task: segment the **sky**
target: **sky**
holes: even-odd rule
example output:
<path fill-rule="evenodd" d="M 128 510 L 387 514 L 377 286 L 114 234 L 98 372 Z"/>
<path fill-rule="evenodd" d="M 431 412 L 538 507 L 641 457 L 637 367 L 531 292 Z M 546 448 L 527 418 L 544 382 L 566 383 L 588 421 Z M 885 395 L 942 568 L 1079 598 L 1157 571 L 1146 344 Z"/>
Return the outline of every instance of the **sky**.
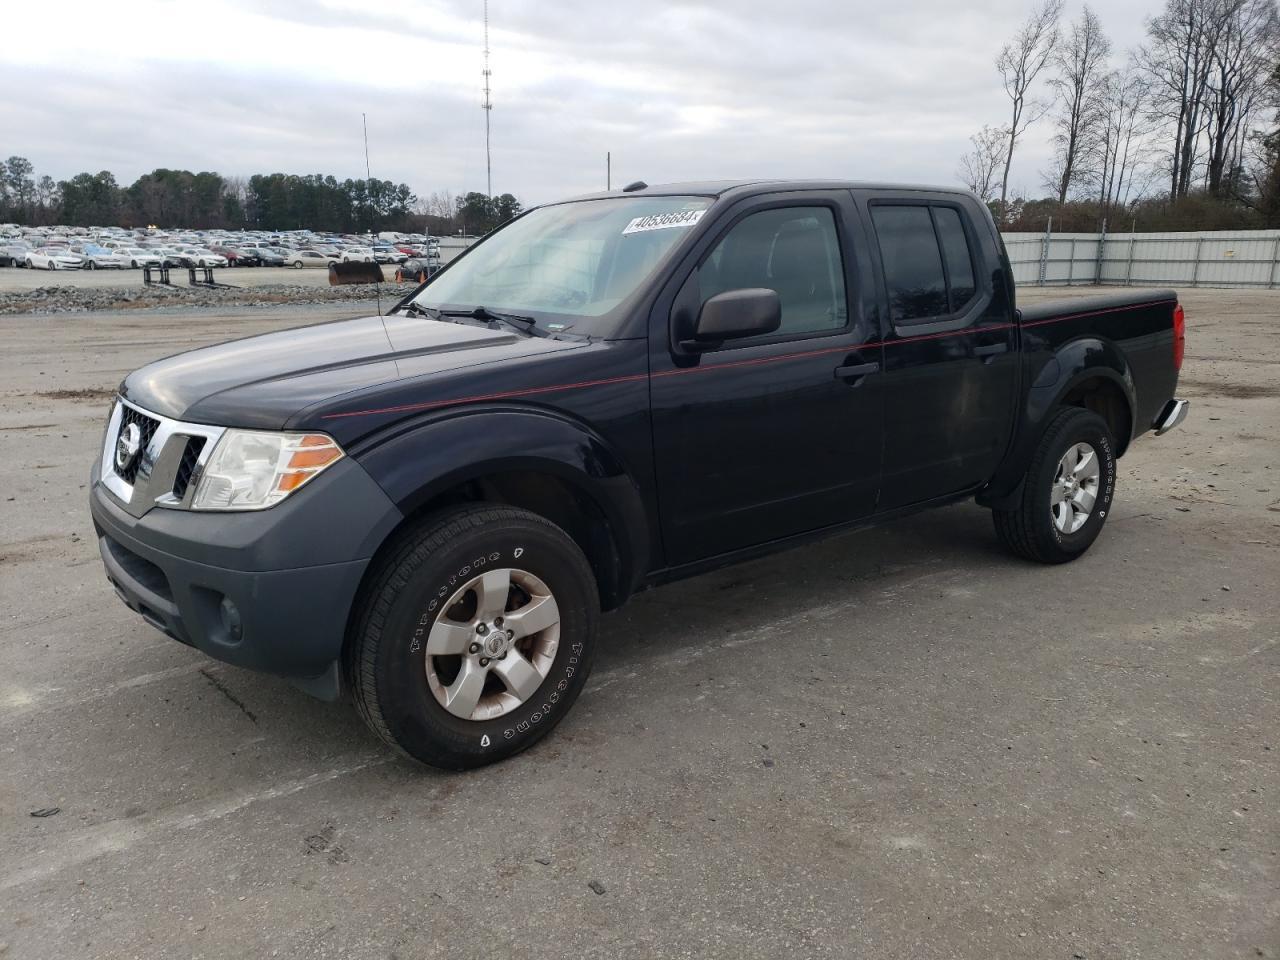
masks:
<path fill-rule="evenodd" d="M 763 177 L 840 178 L 952 184 L 969 136 L 984 124 L 1005 124 L 1008 105 L 992 61 L 1029 9 L 1032 0 L 892 0 L 741 0 L 703 3 L 600 0 L 490 0 L 493 191 L 514 193 L 527 205 L 605 188 L 605 152 L 613 153 L 613 184 Z M 124 185 L 155 167 L 213 170 L 229 176 L 274 172 L 363 177 L 362 113 L 367 114 L 372 175 L 410 185 L 416 192 L 485 190 L 482 0 L 402 0 L 374 7 L 358 0 L 58 0 L 54 16 L 44 4 L 5 0 L 3 55 L 0 67 L 0 158 L 20 154 L 56 179 L 110 169 Z M 1160 0 L 1109 0 L 1095 4 L 1120 62 Z M 1051 149 L 1047 122 L 1032 128 L 1016 159 L 1011 184 L 1036 195 Z"/>

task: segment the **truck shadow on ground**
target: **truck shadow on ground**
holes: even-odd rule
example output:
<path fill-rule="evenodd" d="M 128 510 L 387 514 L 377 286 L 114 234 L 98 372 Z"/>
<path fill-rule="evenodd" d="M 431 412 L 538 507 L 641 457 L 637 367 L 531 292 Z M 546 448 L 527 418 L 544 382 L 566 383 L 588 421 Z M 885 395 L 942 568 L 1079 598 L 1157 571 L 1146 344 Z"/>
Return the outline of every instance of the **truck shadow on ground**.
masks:
<path fill-rule="evenodd" d="M 867 529 L 863 529 L 638 594 L 625 607 L 605 617 L 594 670 L 642 667 L 645 659 L 658 658 L 704 643 L 718 643 L 739 633 L 776 629 L 783 640 L 789 631 L 800 629 L 806 618 L 837 607 L 858 608 L 932 577 L 960 576 L 971 580 L 975 571 L 1020 564 L 1003 551 L 994 536 L 989 511 L 969 503 L 919 514 Z"/>

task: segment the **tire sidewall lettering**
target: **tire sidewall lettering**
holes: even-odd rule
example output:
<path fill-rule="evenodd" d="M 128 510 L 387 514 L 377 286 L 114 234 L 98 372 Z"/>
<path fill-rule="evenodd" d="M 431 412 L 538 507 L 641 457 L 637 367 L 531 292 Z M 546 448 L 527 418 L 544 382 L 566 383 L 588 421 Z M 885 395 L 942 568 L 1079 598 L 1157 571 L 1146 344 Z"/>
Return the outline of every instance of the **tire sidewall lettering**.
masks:
<path fill-rule="evenodd" d="M 519 540 L 509 536 L 506 544 L 496 545 L 491 538 L 471 539 L 469 545 L 441 555 L 447 573 L 433 573 L 430 580 L 408 583 L 405 593 L 418 598 L 415 608 L 397 629 L 401 638 L 395 645 L 408 660 L 408 668 L 394 668 L 395 679 L 390 681 L 420 706 L 407 706 L 394 725 L 399 728 L 421 729 L 413 718 L 423 709 L 433 716 L 430 726 L 442 728 L 467 751 L 507 754 L 522 747 L 521 741 L 539 739 L 571 705 L 585 679 L 587 648 L 583 642 L 566 643 L 595 620 L 587 604 L 594 594 L 585 593 L 589 583 L 574 576 L 574 559 L 559 550 L 544 550 L 541 538 L 521 536 Z M 507 715 L 485 721 L 466 721 L 446 713 L 426 682 L 426 644 L 432 628 L 452 596 L 466 582 L 495 567 L 525 569 L 549 583 L 562 608 L 562 642 L 556 664 L 535 696 Z M 502 530 L 493 531 L 502 539 Z"/>
<path fill-rule="evenodd" d="M 1070 443 L 1084 442 L 1093 445 L 1100 453 L 1100 458 L 1105 465 L 1102 488 L 1099 499 L 1101 507 L 1092 514 L 1080 530 L 1072 534 L 1064 534 L 1052 522 L 1048 527 L 1056 544 L 1065 548 L 1069 542 L 1079 539 L 1089 533 L 1096 534 L 1105 519 L 1113 498 L 1115 490 L 1116 470 L 1114 452 L 1109 437 L 1104 433 L 1092 434 L 1092 430 L 1090 435 L 1070 440 Z"/>

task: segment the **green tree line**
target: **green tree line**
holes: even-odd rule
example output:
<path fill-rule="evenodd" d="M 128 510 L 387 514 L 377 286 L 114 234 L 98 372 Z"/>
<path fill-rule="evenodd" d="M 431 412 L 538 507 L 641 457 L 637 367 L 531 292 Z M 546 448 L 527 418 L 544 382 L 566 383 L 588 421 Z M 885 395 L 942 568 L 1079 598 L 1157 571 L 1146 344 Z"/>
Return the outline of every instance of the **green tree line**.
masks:
<path fill-rule="evenodd" d="M 407 184 L 375 179 L 338 179 L 332 175 L 257 174 L 241 179 L 216 173 L 158 168 L 123 187 L 111 172 L 81 173 L 62 181 L 36 174 L 31 161 L 14 155 L 0 163 L 0 221 L 31 225 L 102 226 L 289 230 L 302 228 L 345 233 L 384 230 L 485 233 L 521 212 L 521 204 L 511 193 L 492 198 L 474 191 L 454 199 L 451 194 L 433 195 L 431 203 L 420 202 Z"/>

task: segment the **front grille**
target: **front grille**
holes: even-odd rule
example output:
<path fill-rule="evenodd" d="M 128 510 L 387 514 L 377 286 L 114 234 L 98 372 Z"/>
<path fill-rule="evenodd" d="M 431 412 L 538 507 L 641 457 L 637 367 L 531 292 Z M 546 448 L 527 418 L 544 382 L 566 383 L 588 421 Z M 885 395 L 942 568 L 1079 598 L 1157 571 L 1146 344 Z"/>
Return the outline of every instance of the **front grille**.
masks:
<path fill-rule="evenodd" d="M 159 421 L 123 404 L 122 415 L 116 439 L 118 443 L 120 435 L 130 423 L 136 423 L 140 431 L 140 451 L 124 469 L 120 468 L 113 457 L 112 463 L 116 473 L 131 486 L 135 481 L 144 455 L 159 425 Z"/>
<path fill-rule="evenodd" d="M 201 454 L 206 442 L 206 437 L 192 437 L 188 439 L 181 462 L 175 477 L 172 493 L 175 498 L 180 501 L 184 498 Z"/>

